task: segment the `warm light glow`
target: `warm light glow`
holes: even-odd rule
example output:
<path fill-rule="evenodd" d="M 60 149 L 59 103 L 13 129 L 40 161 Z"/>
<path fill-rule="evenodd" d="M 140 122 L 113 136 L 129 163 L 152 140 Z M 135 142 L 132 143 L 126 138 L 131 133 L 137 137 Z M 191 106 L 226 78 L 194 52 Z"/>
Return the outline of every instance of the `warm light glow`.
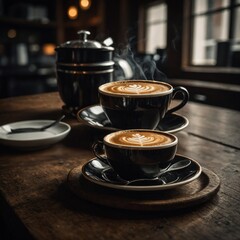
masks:
<path fill-rule="evenodd" d="M 15 38 L 16 36 L 16 30 L 14 29 L 9 29 L 7 34 L 9 38 Z"/>
<path fill-rule="evenodd" d="M 90 8 L 91 4 L 91 0 L 80 0 L 80 8 L 84 10 L 86 10 Z"/>
<path fill-rule="evenodd" d="M 76 19 L 78 15 L 78 11 L 76 7 L 74 6 L 70 6 L 68 10 L 68 17 L 71 19 Z"/>
<path fill-rule="evenodd" d="M 43 45 L 43 53 L 46 55 L 54 55 L 55 53 L 55 48 L 56 46 L 55 45 L 50 43 L 47 43 Z"/>

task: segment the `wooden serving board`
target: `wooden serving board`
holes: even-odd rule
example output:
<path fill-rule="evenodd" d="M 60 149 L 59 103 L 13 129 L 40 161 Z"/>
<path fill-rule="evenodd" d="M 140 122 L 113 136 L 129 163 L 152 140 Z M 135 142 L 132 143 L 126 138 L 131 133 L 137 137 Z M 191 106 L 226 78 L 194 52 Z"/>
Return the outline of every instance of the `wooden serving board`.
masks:
<path fill-rule="evenodd" d="M 100 186 L 89 181 L 82 176 L 82 164 L 69 172 L 67 179 L 68 185 L 72 191 L 78 196 L 93 203 L 109 207 L 132 210 L 149 211 L 167 211 L 185 208 L 194 206 L 205 202 L 212 198 L 218 191 L 220 187 L 220 180 L 218 176 L 210 170 L 202 167 L 202 173 L 197 179 L 185 185 L 173 189 L 154 191 L 140 192 L 142 191 L 128 191 L 115 189 L 111 189 L 106 187 Z"/>

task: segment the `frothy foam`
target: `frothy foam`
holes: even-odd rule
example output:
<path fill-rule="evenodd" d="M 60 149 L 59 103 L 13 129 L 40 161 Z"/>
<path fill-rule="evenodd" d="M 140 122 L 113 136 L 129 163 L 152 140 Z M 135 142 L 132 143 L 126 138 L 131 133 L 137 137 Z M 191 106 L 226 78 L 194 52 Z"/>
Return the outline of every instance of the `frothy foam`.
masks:
<path fill-rule="evenodd" d="M 107 139 L 106 137 L 106 141 L 112 144 L 128 146 L 138 146 L 142 147 L 147 146 L 159 146 L 168 144 L 174 141 L 174 139 L 169 136 L 163 134 L 152 132 L 144 132 L 138 131 L 140 132 L 134 131 L 125 131 L 121 132 L 115 133 L 111 135 Z"/>
<path fill-rule="evenodd" d="M 142 80 L 138 81 L 133 81 L 117 82 L 109 83 L 104 85 L 100 87 L 101 91 L 108 93 L 122 94 L 136 95 L 147 94 L 157 94 L 166 92 L 170 90 L 170 87 L 167 85 L 161 83 L 151 82 L 140 81 Z"/>
<path fill-rule="evenodd" d="M 135 84 L 128 84 L 130 85 L 122 86 L 124 85 L 117 86 L 113 86 L 111 89 L 112 91 L 126 93 L 132 94 L 136 94 L 147 93 L 152 92 L 156 90 L 156 89 L 157 88 L 152 85 Z"/>

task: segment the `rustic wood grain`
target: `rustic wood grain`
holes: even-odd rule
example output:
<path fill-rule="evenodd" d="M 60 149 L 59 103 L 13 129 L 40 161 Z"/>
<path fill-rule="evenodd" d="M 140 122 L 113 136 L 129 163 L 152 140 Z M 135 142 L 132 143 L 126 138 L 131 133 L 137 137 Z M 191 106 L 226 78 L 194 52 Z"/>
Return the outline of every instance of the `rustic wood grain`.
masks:
<path fill-rule="evenodd" d="M 130 239 L 214 239 L 218 240 L 225 239 L 238 240 L 240 235 L 240 218 L 239 199 L 240 187 L 239 134 L 239 112 L 218 108 L 209 107 L 189 102 L 180 112 L 190 119 L 190 125 L 183 131 L 176 134 L 179 139 L 178 153 L 188 156 L 198 161 L 201 165 L 217 174 L 221 181 L 221 188 L 215 197 L 203 204 L 185 209 L 166 212 L 153 211 L 147 212 L 126 210 L 100 206 L 80 198 L 70 191 L 66 183 L 66 179 L 69 171 L 92 158 L 91 145 L 93 141 L 104 133 L 83 125 L 73 118 L 69 117 L 64 120 L 72 126 L 70 134 L 62 141 L 44 150 L 31 152 L 21 152 L 0 145 L 0 215 L 7 239 L 81 239 L 85 240 L 94 239 Z M 0 125 L 9 122 L 31 119 L 55 119 L 61 112 L 62 103 L 57 92 L 38 95 L 12 98 L 0 100 Z"/>
<path fill-rule="evenodd" d="M 187 130 L 189 134 L 204 138 L 207 140 L 233 147 L 240 150 L 240 125 L 239 121 L 240 117 L 240 112 L 238 111 L 217 107 L 209 106 L 197 103 L 189 104 L 179 112 L 188 118 L 190 123 Z M 198 110 L 198 105 L 201 110 Z"/>

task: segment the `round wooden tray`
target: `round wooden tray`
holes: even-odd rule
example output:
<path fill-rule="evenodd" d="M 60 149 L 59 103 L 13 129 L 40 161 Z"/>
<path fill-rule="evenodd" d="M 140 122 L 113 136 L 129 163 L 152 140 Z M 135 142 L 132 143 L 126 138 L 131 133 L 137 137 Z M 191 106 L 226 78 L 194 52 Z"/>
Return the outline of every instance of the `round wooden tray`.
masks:
<path fill-rule="evenodd" d="M 166 211 L 190 207 L 203 203 L 212 198 L 218 191 L 220 187 L 220 180 L 218 176 L 210 170 L 202 167 L 202 172 L 200 176 L 192 182 L 182 186 L 167 190 L 153 191 L 144 192 L 128 191 L 113 189 L 111 189 L 97 185 L 89 181 L 82 176 L 82 164 L 69 172 L 67 179 L 68 184 L 71 190 L 78 196 L 93 203 L 109 207 L 132 210 L 151 211 Z"/>

